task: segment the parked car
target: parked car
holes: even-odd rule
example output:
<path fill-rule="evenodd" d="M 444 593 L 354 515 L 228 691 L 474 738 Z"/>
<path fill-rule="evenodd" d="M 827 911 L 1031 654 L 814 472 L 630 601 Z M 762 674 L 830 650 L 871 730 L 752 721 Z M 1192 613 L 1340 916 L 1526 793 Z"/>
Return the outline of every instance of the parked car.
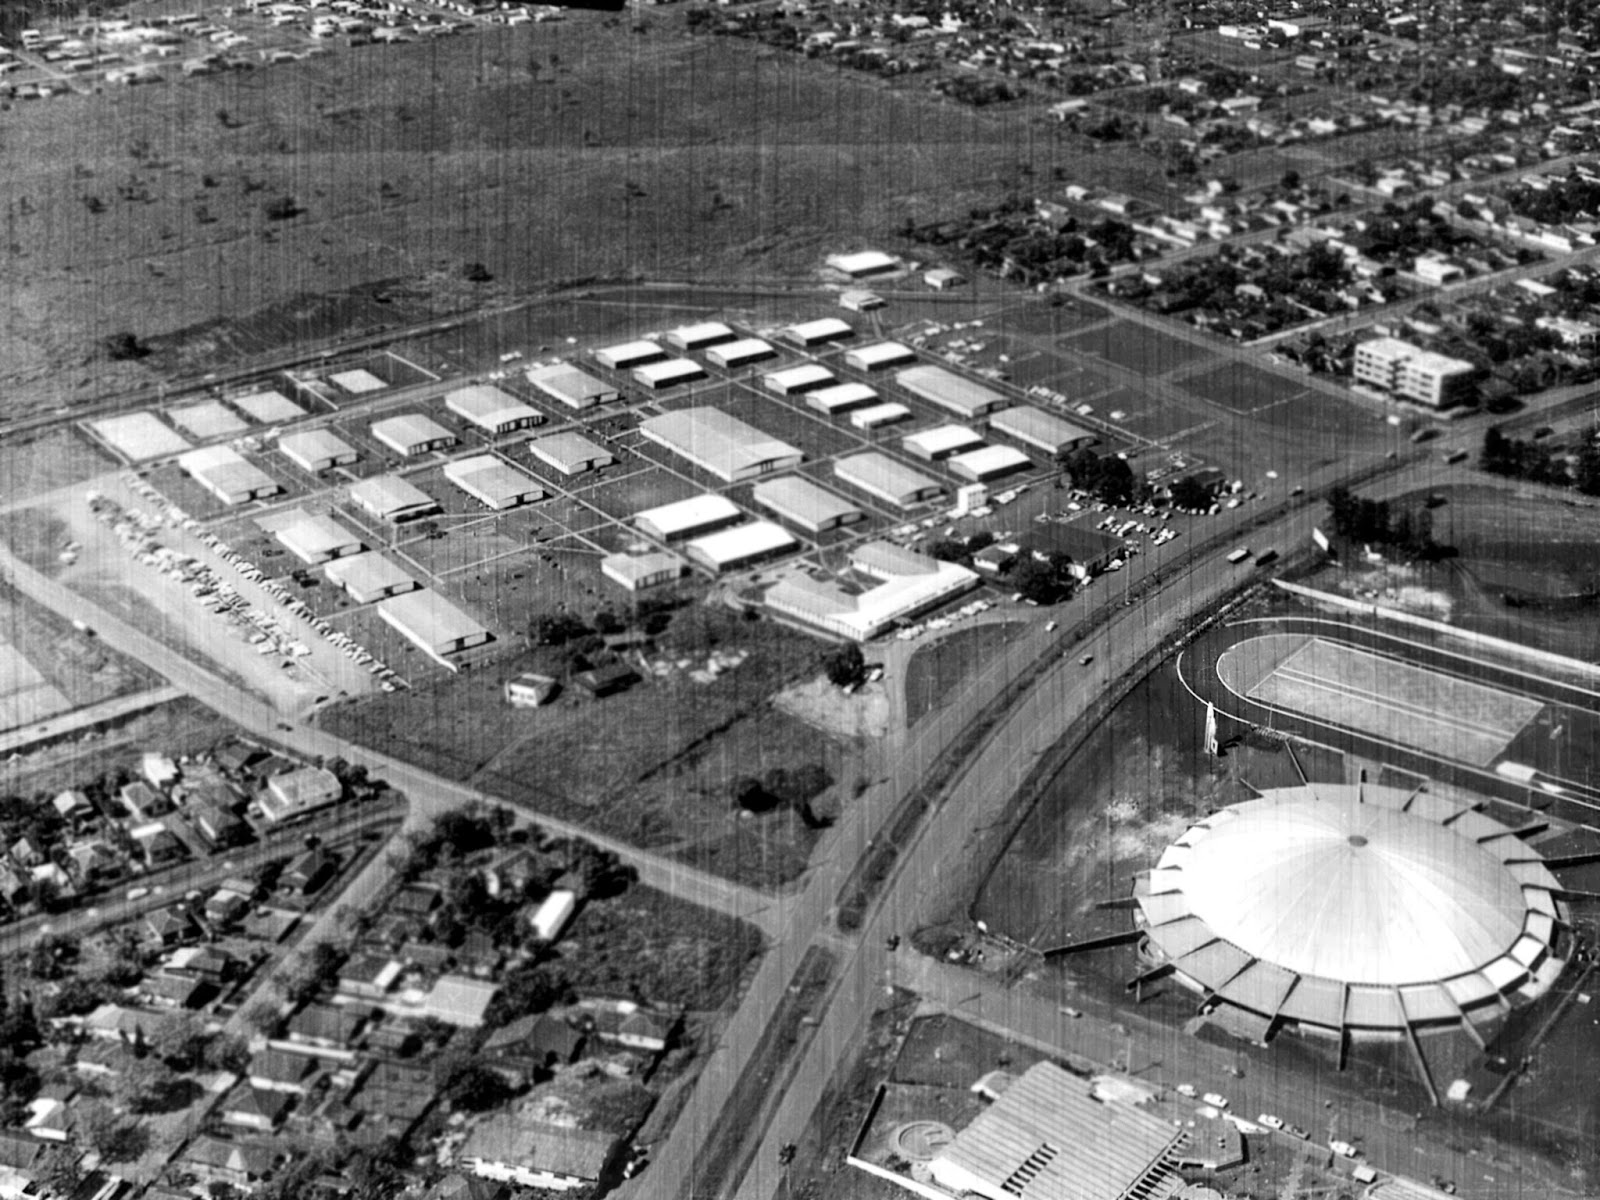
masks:
<path fill-rule="evenodd" d="M 1275 1115 L 1269 1114 L 1260 1114 L 1257 1118 L 1257 1123 L 1269 1129 L 1276 1130 L 1280 1130 L 1284 1128 L 1284 1121 Z"/>

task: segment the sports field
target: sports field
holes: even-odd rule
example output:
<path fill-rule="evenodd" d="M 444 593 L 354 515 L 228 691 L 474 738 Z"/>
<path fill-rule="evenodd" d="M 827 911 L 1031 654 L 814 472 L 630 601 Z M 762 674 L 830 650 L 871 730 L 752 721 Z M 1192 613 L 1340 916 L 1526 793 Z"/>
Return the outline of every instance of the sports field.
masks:
<path fill-rule="evenodd" d="M 1262 705 L 1368 735 L 1441 758 L 1485 768 L 1499 756 L 1544 707 L 1538 701 L 1337 642 L 1302 634 L 1273 634 L 1241 641 L 1217 659 L 1217 674 L 1232 692 Z"/>

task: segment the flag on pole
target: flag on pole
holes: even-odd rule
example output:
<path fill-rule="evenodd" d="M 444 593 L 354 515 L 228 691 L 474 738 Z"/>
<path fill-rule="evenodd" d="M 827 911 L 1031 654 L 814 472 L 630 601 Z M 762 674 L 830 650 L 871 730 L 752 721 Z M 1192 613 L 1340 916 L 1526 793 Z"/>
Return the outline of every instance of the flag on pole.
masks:
<path fill-rule="evenodd" d="M 1216 716 L 1214 703 L 1208 702 L 1207 707 L 1205 730 L 1205 746 L 1207 753 L 1214 757 L 1219 756 L 1218 735 Z"/>

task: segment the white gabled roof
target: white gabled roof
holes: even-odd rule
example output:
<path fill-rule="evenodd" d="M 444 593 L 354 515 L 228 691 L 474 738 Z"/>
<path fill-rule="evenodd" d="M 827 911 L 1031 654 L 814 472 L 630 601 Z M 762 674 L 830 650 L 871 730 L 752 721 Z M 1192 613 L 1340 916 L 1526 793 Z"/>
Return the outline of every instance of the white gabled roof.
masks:
<path fill-rule="evenodd" d="M 798 544 L 793 536 L 781 526 L 769 521 L 754 521 L 714 533 L 690 542 L 686 550 L 714 565 L 743 562 L 748 559 L 794 547 Z"/>
<path fill-rule="evenodd" d="M 925 454 L 931 457 L 981 445 L 983 438 L 973 430 L 958 424 L 946 424 L 925 429 L 906 435 L 902 440 L 906 449 Z"/>
<path fill-rule="evenodd" d="M 635 513 L 633 519 L 636 524 L 647 523 L 665 536 L 739 518 L 743 513 L 733 502 L 718 494 L 707 493 Z"/>
<path fill-rule="evenodd" d="M 497 388 L 489 385 L 475 384 L 446 394 L 445 403 L 448 408 L 483 428 L 493 430 L 517 423 L 537 423 L 543 419 L 539 412 Z"/>

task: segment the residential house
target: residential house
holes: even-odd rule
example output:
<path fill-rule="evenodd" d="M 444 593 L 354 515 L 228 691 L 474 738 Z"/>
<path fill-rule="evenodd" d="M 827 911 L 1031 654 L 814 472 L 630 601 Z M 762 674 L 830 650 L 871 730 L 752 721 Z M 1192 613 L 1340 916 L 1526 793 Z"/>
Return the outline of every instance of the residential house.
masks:
<path fill-rule="evenodd" d="M 141 1012 L 114 1004 L 103 1004 L 82 1018 L 81 1026 L 84 1033 L 91 1038 L 124 1043 L 136 1046 L 144 1042 L 147 1028 L 153 1028 L 153 1018 Z"/>
<path fill-rule="evenodd" d="M 197 979 L 185 976 L 156 973 L 145 977 L 138 986 L 138 995 L 143 1003 L 155 1007 L 179 1009 L 187 1009 L 195 1006 L 198 997 L 209 985 Z"/>
<path fill-rule="evenodd" d="M 268 755 L 265 750 L 247 743 L 234 741 L 226 743 L 213 751 L 213 759 L 217 765 L 227 772 L 237 775 L 244 773 Z"/>
<path fill-rule="evenodd" d="M 677 1031 L 681 1016 L 639 1006 L 634 1001 L 599 998 L 585 998 L 578 1002 L 574 1016 L 600 1040 L 651 1053 L 664 1052 Z"/>
<path fill-rule="evenodd" d="M 21 1172 L 29 1172 L 40 1166 L 40 1161 L 47 1148 L 40 1142 L 23 1134 L 8 1130 L 0 1130 L 0 1168 Z"/>
<path fill-rule="evenodd" d="M 18 866 L 28 869 L 46 861 L 46 855 L 32 840 L 24 836 L 18 838 L 12 845 L 9 851 L 9 858 Z"/>
<path fill-rule="evenodd" d="M 141 773 L 153 788 L 164 789 L 176 781 L 180 774 L 177 764 L 168 756 L 155 752 L 146 752 L 141 757 Z"/>
<path fill-rule="evenodd" d="M 520 1086 L 532 1083 L 539 1076 L 557 1067 L 569 1065 L 580 1055 L 584 1042 L 584 1034 L 561 1017 L 547 1012 L 522 1017 L 495 1031 L 483 1044 L 479 1054 L 498 1070 L 509 1075 Z"/>
<path fill-rule="evenodd" d="M 97 809 L 83 792 L 69 789 L 58 793 L 51 802 L 53 806 L 63 820 L 75 829 L 87 822 L 93 821 L 97 815 Z"/>
<path fill-rule="evenodd" d="M 316 1059 L 305 1055 L 267 1048 L 256 1054 L 251 1060 L 248 1076 L 251 1087 L 260 1091 L 274 1091 L 305 1096 L 319 1064 Z"/>
<path fill-rule="evenodd" d="M 229 1183 L 242 1188 L 270 1176 L 277 1156 L 270 1148 L 247 1143 L 241 1143 L 203 1134 L 191 1144 L 179 1159 L 180 1167 L 204 1181 Z"/>
<path fill-rule="evenodd" d="M 433 1103 L 437 1090 L 432 1072 L 426 1069 L 380 1060 L 362 1081 L 359 1092 L 353 1097 L 353 1103 L 371 1119 L 380 1116 L 388 1120 L 390 1132 L 403 1137 Z"/>
<path fill-rule="evenodd" d="M 234 1096 L 223 1106 L 222 1119 L 224 1123 L 265 1132 L 275 1131 L 285 1118 L 292 1102 L 287 1094 L 279 1091 L 263 1090 L 250 1085 L 236 1090 Z"/>
<path fill-rule="evenodd" d="M 147 939 L 161 946 L 171 946 L 198 936 L 199 931 L 188 911 L 174 908 L 162 908 L 149 913 L 144 920 Z"/>
<path fill-rule="evenodd" d="M 154 868 L 182 859 L 187 853 L 185 846 L 165 825 L 155 822 L 131 830 L 129 834 L 147 866 Z"/>
<path fill-rule="evenodd" d="M 474 1176 L 453 1173 L 447 1175 L 426 1192 L 422 1200 L 506 1200 L 509 1191 L 504 1184 Z"/>
<path fill-rule="evenodd" d="M 91 890 L 113 882 L 124 873 L 124 863 L 107 842 L 97 838 L 72 843 L 67 847 L 65 861 L 67 871 L 80 890 Z"/>
<path fill-rule="evenodd" d="M 194 805 L 189 811 L 189 819 L 199 834 L 211 846 L 218 849 L 234 846 L 250 840 L 250 826 L 233 812 L 213 804 L 204 802 Z"/>
<path fill-rule="evenodd" d="M 13 908 L 26 902 L 31 884 L 31 875 L 25 873 L 9 861 L 0 861 L 0 898 Z"/>
<path fill-rule="evenodd" d="M 351 957 L 339 971 L 338 988 L 342 993 L 367 999 L 380 999 L 389 992 L 403 971 L 403 963 L 387 955 L 375 954 L 356 954 Z"/>
<path fill-rule="evenodd" d="M 423 1013 L 459 1027 L 476 1027 L 482 1024 L 485 1012 L 499 988 L 498 982 L 473 978 L 464 975 L 450 974 L 439 977 L 423 1001 L 422 1008 Z"/>
<path fill-rule="evenodd" d="M 29 1103 L 29 1116 L 24 1122 L 24 1128 L 34 1136 L 47 1141 L 63 1143 L 68 1141 L 76 1123 L 75 1112 L 70 1102 L 76 1091 L 76 1087 L 56 1085 L 45 1089 Z"/>
<path fill-rule="evenodd" d="M 410 885 L 401 889 L 390 902 L 388 906 L 389 911 L 402 916 L 428 918 L 440 904 L 442 899 L 438 889 L 425 885 Z"/>
<path fill-rule="evenodd" d="M 366 1043 L 368 1049 L 376 1053 L 404 1058 L 415 1052 L 420 1044 L 420 1037 L 415 1023 L 403 1018 L 386 1020 L 368 1033 Z"/>
<path fill-rule="evenodd" d="M 594 1185 L 608 1177 L 615 1162 L 618 1140 L 615 1135 L 526 1120 L 512 1113 L 486 1119 L 472 1130 L 459 1152 L 458 1162 L 479 1177 L 526 1186 L 561 1191 Z"/>
<path fill-rule="evenodd" d="M 347 1048 L 365 1023 L 366 1013 L 348 1006 L 342 1007 L 317 1003 L 307 1005 L 289 1019 L 286 1030 L 289 1040 L 302 1044 L 342 1050 Z"/>
<path fill-rule="evenodd" d="M 504 956 L 490 936 L 480 931 L 473 931 L 465 937 L 455 953 L 456 962 L 459 968 L 478 978 L 491 978 L 497 974 L 504 960 Z"/>
<path fill-rule="evenodd" d="M 220 986 L 230 980 L 238 973 L 241 963 L 237 957 L 225 949 L 211 945 L 183 947 L 171 953 L 166 960 L 165 969 L 168 973 L 190 977 L 212 985 Z"/>
<path fill-rule="evenodd" d="M 135 781 L 123 786 L 119 791 L 118 797 L 123 806 L 134 819 L 144 822 L 165 814 L 171 810 L 170 802 L 164 794 L 142 781 Z"/>
<path fill-rule="evenodd" d="M 398 956 L 407 967 L 415 968 L 431 977 L 449 970 L 456 960 L 456 954 L 448 947 L 439 943 L 427 943 L 409 940 L 398 949 Z"/>
<path fill-rule="evenodd" d="M 338 869 L 338 859 L 322 845 L 299 854 L 284 870 L 279 878 L 278 885 L 280 889 L 300 896 L 308 896 L 315 893 L 331 879 Z"/>
<path fill-rule="evenodd" d="M 250 901 L 248 897 L 240 894 L 225 885 L 206 900 L 204 911 L 205 918 L 211 926 L 220 928 L 230 926 L 244 917 L 250 909 Z"/>

